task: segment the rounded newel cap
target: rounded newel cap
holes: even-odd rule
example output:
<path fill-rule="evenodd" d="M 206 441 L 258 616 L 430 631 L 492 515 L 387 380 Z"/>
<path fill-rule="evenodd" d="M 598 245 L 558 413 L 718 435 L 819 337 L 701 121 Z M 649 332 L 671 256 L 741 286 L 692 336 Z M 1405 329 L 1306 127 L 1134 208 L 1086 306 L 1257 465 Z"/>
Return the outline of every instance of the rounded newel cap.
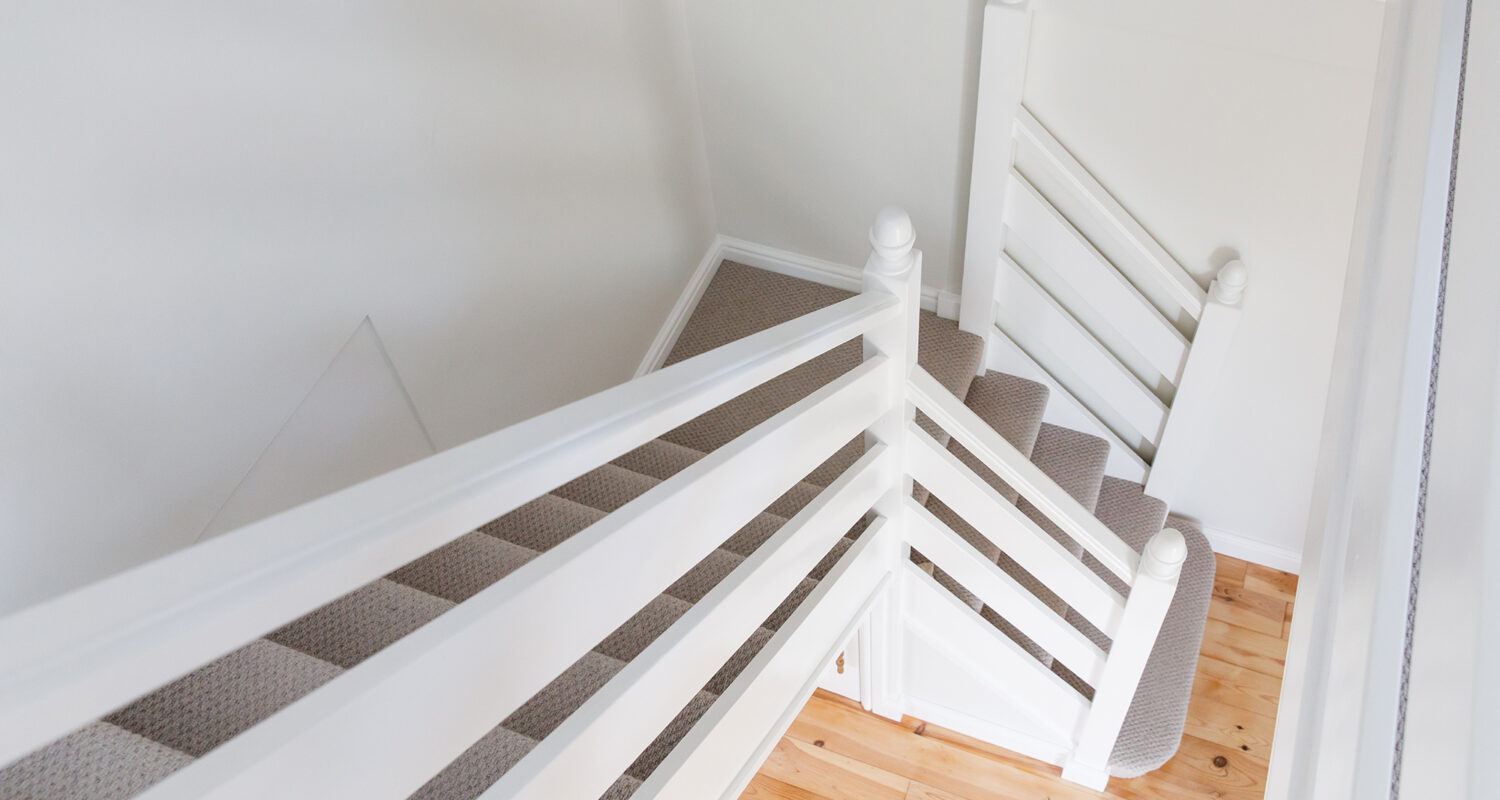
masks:
<path fill-rule="evenodd" d="M 1214 283 L 1214 290 L 1215 298 L 1224 303 L 1232 305 L 1239 302 L 1242 297 L 1248 282 L 1249 272 L 1246 266 L 1240 261 L 1236 259 L 1227 263 L 1219 270 Z"/>
<path fill-rule="evenodd" d="M 1168 528 L 1155 535 L 1146 545 L 1144 557 L 1141 562 L 1142 569 L 1157 577 L 1170 579 L 1176 576 L 1187 556 L 1187 547 L 1184 537 L 1177 530 Z"/>
<path fill-rule="evenodd" d="M 915 233 L 913 224 L 908 214 L 902 209 L 895 207 L 888 207 L 879 211 L 870 232 L 870 241 L 877 254 L 886 262 L 898 262 L 910 253 L 915 243 Z"/>

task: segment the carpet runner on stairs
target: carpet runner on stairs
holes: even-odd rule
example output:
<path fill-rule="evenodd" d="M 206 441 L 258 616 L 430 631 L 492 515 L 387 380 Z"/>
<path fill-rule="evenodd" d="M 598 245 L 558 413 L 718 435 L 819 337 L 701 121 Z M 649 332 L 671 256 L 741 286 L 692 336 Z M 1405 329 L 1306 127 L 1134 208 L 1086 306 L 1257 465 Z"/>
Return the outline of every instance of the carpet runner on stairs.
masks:
<path fill-rule="evenodd" d="M 429 621 L 860 363 L 860 343 L 853 340 L 391 573 L 0 770 L 0 797 L 30 800 L 131 797 Z M 859 456 L 864 444 L 857 438 L 835 454 L 520 708 L 412 796 L 426 800 L 472 800 L 490 786 Z M 926 312 L 921 317 L 919 364 L 1076 497 L 1137 550 L 1161 527 L 1166 510 L 1133 485 L 1103 477 L 1104 442 L 1041 422 L 1047 389 L 1010 375 L 977 375 L 982 342 Z M 1197 529 L 1182 527 L 1191 549 L 1178 594 L 1115 752 L 1114 774 L 1137 774 L 1162 763 L 1177 748 L 1212 579 L 1213 557 Z M 674 363 L 847 298 L 851 293 L 728 262 L 720 267 L 667 360 Z M 845 537 L 603 796 L 615 800 L 629 796 L 736 677 L 852 542 Z M 1017 578 L 1031 579 L 932 497 L 928 507 Z M 949 448 L 1011 499 L 1016 495 L 954 443 Z M 972 608 L 1011 635 L 1021 637 L 998 614 L 968 595 Z M 1081 550 L 1030 508 L 1031 517 L 1081 555 Z M 923 418 L 923 426 L 947 445 L 947 436 Z M 1051 657 L 1029 645 L 1045 664 Z"/>

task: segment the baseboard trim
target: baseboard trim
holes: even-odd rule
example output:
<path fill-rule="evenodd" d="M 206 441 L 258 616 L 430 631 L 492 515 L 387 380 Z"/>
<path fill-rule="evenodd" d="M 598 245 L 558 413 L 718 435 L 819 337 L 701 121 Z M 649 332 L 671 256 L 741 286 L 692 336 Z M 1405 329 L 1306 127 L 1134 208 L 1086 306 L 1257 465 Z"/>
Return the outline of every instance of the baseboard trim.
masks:
<path fill-rule="evenodd" d="M 1199 525 L 1216 553 L 1261 565 L 1292 574 L 1300 574 L 1301 560 L 1301 553 L 1290 549 L 1265 543 L 1239 534 Z"/>
<path fill-rule="evenodd" d="M 862 269 L 730 237 L 720 236 L 719 241 L 723 244 L 722 258 L 769 271 L 849 291 L 859 292 L 862 285 Z M 929 286 L 922 286 L 920 303 L 923 310 L 930 311 L 945 319 L 957 320 L 959 306 L 959 294 L 938 290 Z"/>
<path fill-rule="evenodd" d="M 687 283 L 633 376 L 639 378 L 660 368 L 675 345 L 691 315 L 724 258 L 725 238 L 717 235 L 688 279 Z"/>

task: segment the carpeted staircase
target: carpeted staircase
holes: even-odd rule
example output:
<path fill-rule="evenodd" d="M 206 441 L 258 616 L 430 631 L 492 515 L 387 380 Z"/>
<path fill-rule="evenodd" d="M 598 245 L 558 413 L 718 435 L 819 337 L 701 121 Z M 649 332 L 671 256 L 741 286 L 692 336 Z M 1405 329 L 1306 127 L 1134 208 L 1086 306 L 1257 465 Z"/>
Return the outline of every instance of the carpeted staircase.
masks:
<path fill-rule="evenodd" d="M 860 362 L 860 343 L 853 340 L 467 535 L 0 770 L 0 797 L 12 800 L 131 797 L 439 615 Z M 470 800 L 483 792 L 858 457 L 864 445 L 856 439 L 820 466 L 412 796 L 434 800 Z M 1107 446 L 1102 440 L 1041 422 L 1048 391 L 1038 384 L 992 372 L 976 378 L 982 345 L 952 323 L 922 314 L 919 363 L 1138 551 L 1167 519 L 1166 508 L 1136 485 L 1103 476 Z M 1112 757 L 1112 774 L 1130 776 L 1154 769 L 1172 755 L 1180 738 L 1211 588 L 1214 558 L 1201 532 L 1183 520 L 1172 520 L 1190 544 L 1179 589 Z M 667 361 L 673 363 L 845 299 L 847 292 L 727 262 L 718 271 Z M 628 798 L 742 670 L 864 528 L 852 529 L 604 795 L 608 798 Z M 920 486 L 917 492 L 933 512 L 1106 648 L 1109 642 Z M 941 572 L 935 576 L 980 614 L 1086 693 L 1089 689 Z M 954 443 L 950 449 L 1010 499 L 1016 494 Z M 1020 508 L 1081 557 L 1083 551 L 1022 500 Z M 1095 571 L 1123 591 L 1112 575 L 1096 564 Z M 948 440 L 930 421 L 921 420 L 930 433 Z"/>

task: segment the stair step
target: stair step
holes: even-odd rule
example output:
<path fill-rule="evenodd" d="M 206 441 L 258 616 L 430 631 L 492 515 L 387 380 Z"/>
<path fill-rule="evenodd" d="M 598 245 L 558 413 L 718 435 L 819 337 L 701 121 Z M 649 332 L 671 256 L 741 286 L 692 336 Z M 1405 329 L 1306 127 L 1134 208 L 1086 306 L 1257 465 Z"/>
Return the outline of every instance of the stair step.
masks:
<path fill-rule="evenodd" d="M 545 552 L 607 515 L 603 511 L 550 494 L 544 495 L 481 527 L 481 532 L 539 552 Z"/>
<path fill-rule="evenodd" d="M 391 580 L 381 579 L 364 586 L 267 635 L 267 639 L 347 669 L 352 667 L 455 606 L 452 602 Z"/>
<path fill-rule="evenodd" d="M 34 752 L 0 771 L 0 796 L 12 800 L 125 800 L 192 762 L 191 756 L 118 726 L 105 722 L 95 722 Z"/>
<path fill-rule="evenodd" d="M 498 725 L 472 746 L 441 772 L 412 794 L 409 800 L 475 800 L 512 768 L 538 744 L 537 740 Z M 622 776 L 601 796 L 599 800 L 625 800 L 639 788 L 641 781 L 631 776 Z"/>
<path fill-rule="evenodd" d="M 197 758 L 342 673 L 338 666 L 285 646 L 261 638 L 149 694 L 107 717 L 105 721 Z"/>
<path fill-rule="evenodd" d="M 454 603 L 460 603 L 504 577 L 539 555 L 538 551 L 485 533 L 475 532 L 466 535 L 391 573 L 388 577 L 392 580 Z"/>

